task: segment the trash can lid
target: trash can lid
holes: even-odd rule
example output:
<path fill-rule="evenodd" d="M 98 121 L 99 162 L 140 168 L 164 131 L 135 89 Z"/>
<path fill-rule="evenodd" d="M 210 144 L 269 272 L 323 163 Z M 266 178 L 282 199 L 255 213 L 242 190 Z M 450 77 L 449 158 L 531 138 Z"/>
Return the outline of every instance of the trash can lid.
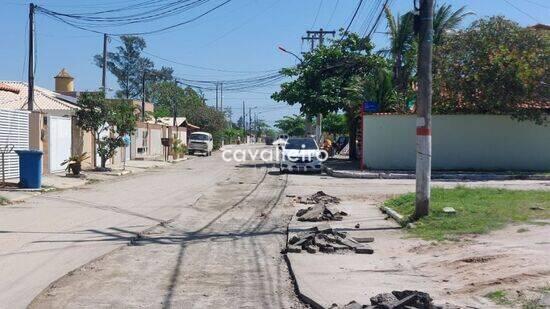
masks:
<path fill-rule="evenodd" d="M 40 155 L 38 154 L 42 155 L 43 153 L 42 151 L 38 150 L 15 150 L 15 151 L 18 155 L 21 154 L 33 154 Z"/>

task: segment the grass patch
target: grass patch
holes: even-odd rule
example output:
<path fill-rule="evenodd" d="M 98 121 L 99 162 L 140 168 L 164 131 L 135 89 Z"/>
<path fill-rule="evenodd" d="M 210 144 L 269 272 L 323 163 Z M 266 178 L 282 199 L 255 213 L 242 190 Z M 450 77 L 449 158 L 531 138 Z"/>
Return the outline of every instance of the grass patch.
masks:
<path fill-rule="evenodd" d="M 452 189 L 432 188 L 430 215 L 416 222 L 416 228 L 408 230 L 414 235 L 426 239 L 442 240 L 447 239 L 456 239 L 457 235 L 468 234 L 480 234 L 501 228 L 510 222 L 528 222 L 532 220 L 550 219 L 550 191 L 525 191 L 500 189 L 456 187 Z M 411 216 L 414 211 L 415 196 L 412 192 L 387 201 L 385 205 L 390 207 L 407 217 Z M 443 212 L 443 207 L 452 207 L 456 210 L 456 214 L 447 214 Z"/>
<path fill-rule="evenodd" d="M 496 304 L 499 305 L 509 305 L 513 303 L 507 298 L 507 296 L 506 291 L 498 290 L 489 293 L 484 296 L 487 298 L 488 298 Z"/>
<path fill-rule="evenodd" d="M 6 198 L 2 196 L 0 196 L 0 205 L 7 205 L 9 203 L 9 199 Z"/>

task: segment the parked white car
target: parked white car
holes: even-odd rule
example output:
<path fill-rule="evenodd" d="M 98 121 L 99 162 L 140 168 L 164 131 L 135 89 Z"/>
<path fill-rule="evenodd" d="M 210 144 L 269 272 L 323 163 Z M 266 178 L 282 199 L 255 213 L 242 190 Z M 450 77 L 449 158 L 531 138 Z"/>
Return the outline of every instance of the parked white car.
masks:
<path fill-rule="evenodd" d="M 289 138 L 282 150 L 280 169 L 281 173 L 289 171 L 320 172 L 322 171 L 322 153 L 317 144 L 313 138 Z"/>
<path fill-rule="evenodd" d="M 188 154 L 192 155 L 197 152 L 201 152 L 207 156 L 210 156 L 213 150 L 213 139 L 211 134 L 206 132 L 195 132 L 190 135 L 190 138 L 188 148 Z"/>

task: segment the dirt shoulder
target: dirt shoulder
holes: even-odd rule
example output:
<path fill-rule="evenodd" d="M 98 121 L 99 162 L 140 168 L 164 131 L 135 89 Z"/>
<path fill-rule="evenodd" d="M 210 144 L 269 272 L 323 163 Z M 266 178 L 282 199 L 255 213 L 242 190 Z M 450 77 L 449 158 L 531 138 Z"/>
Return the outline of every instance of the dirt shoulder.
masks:
<path fill-rule="evenodd" d="M 396 290 L 417 290 L 429 293 L 437 304 L 451 303 L 456 305 L 483 308 L 517 307 L 529 303 L 535 303 L 550 287 L 550 243 L 547 239 L 550 234 L 550 224 L 534 224 L 508 225 L 504 228 L 485 235 L 465 235 L 458 241 L 432 242 L 410 237 L 406 230 L 385 228 L 384 217 L 377 208 L 387 196 L 380 192 L 380 188 L 375 186 L 370 187 L 359 181 L 343 186 L 338 182 L 317 181 L 317 186 L 307 186 L 294 178 L 294 185 L 289 188 L 290 193 L 308 194 L 318 190 L 342 198 L 339 207 L 351 215 L 331 225 L 352 235 L 359 233 L 364 237 L 374 237 L 375 241 L 369 244 L 375 251 L 370 255 L 349 253 L 337 254 L 288 253 L 292 269 L 296 276 L 300 291 L 323 307 L 328 307 L 334 303 L 344 305 L 354 300 L 362 304 L 370 304 L 370 297 Z M 486 297 L 495 293 L 507 295 L 506 300 L 497 300 Z M 295 229 L 308 228 L 312 223 L 296 222 Z M 360 223 L 359 230 L 354 227 L 355 223 Z M 364 191 L 360 196 L 357 191 Z"/>

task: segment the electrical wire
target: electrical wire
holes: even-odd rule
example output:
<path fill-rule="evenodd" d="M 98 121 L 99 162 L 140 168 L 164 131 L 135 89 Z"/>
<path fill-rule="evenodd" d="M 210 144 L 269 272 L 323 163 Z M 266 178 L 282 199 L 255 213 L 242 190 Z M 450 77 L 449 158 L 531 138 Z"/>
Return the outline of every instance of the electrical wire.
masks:
<path fill-rule="evenodd" d="M 539 23 L 541 22 L 536 18 L 531 15 L 525 11 L 521 9 L 508 0 L 503 0 L 507 3 L 512 7 L 518 11 L 529 17 L 533 20 Z"/>
<path fill-rule="evenodd" d="M 366 36 L 366 37 L 370 38 L 373 32 L 376 31 L 377 28 L 381 18 L 384 12 L 384 9 L 388 4 L 390 0 L 386 0 L 380 11 L 376 20 L 373 26 Z"/>
<path fill-rule="evenodd" d="M 106 33 L 111 36 L 134 35 L 148 35 L 162 32 L 188 24 L 197 20 L 230 3 L 233 0 L 226 0 L 210 8 L 195 16 L 174 24 L 153 30 L 140 32 L 116 33 L 98 30 L 97 28 L 106 27 L 117 27 L 139 23 L 147 23 L 173 16 L 198 8 L 212 1 L 213 0 L 177 0 L 162 4 L 168 0 L 148 0 L 135 4 L 120 8 L 102 11 L 82 13 L 64 13 L 55 11 L 39 6 L 36 7 L 36 11 L 64 23 L 76 28 L 87 31 L 101 34 Z M 119 16 L 120 15 L 110 16 L 108 14 L 118 13 L 127 10 L 138 10 L 143 8 L 150 9 L 141 12 Z M 108 16 L 101 16 L 106 14 Z"/>
<path fill-rule="evenodd" d="M 348 32 L 349 29 L 353 23 L 356 17 L 358 12 L 362 5 L 363 1 L 364 0 L 360 0 L 357 6 L 349 23 L 347 27 L 346 28 L 345 32 Z"/>

